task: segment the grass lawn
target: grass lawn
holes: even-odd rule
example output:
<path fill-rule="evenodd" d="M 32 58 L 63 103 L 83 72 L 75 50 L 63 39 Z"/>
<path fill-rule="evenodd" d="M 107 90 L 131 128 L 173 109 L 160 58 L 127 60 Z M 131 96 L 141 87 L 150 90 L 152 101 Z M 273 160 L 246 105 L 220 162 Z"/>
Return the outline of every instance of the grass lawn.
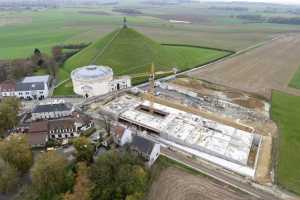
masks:
<path fill-rule="evenodd" d="M 300 89 L 300 66 L 299 68 L 295 74 L 294 75 L 292 79 L 289 84 L 290 87 L 294 87 L 295 88 Z"/>
<path fill-rule="evenodd" d="M 69 80 L 68 81 L 64 83 L 60 86 L 55 89 L 53 95 L 56 96 L 65 96 L 74 95 L 72 82 L 73 81 Z"/>
<path fill-rule="evenodd" d="M 300 146 L 300 122 L 299 124 L 300 116 L 300 97 L 292 96 L 281 92 L 273 92 L 272 101 L 272 119 L 276 122 L 279 127 L 280 135 L 279 157 L 278 168 L 278 181 L 281 186 L 289 190 L 300 194 L 300 152 L 299 154 Z"/>
<path fill-rule="evenodd" d="M 40 75 L 45 75 L 49 74 L 49 73 L 48 69 L 42 68 L 38 69 L 37 71 L 33 72 L 33 75 L 39 76 Z"/>
<path fill-rule="evenodd" d="M 159 168 L 160 170 L 165 169 L 167 169 L 169 167 L 175 167 L 187 172 L 191 174 L 196 175 L 207 176 L 190 167 L 178 162 L 171 159 L 165 156 L 162 155 L 161 154 L 155 164 L 155 166 Z"/>

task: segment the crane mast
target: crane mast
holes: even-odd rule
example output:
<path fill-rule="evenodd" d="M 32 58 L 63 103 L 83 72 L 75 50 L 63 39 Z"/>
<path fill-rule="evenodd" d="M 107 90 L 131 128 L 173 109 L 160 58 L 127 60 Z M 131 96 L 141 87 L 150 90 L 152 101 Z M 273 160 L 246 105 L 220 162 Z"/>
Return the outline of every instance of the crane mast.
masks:
<path fill-rule="evenodd" d="M 149 108 L 149 112 L 153 114 L 154 113 L 154 109 L 155 91 L 155 79 L 156 75 L 170 74 L 172 73 L 176 75 L 177 71 L 176 67 L 171 70 L 167 71 L 155 71 L 155 67 L 154 63 L 152 63 L 150 69 L 150 71 L 142 73 L 129 75 L 132 77 L 130 78 L 135 78 L 148 76 L 149 78 L 149 88 L 147 92 L 148 94 L 148 99 L 150 103 Z"/>

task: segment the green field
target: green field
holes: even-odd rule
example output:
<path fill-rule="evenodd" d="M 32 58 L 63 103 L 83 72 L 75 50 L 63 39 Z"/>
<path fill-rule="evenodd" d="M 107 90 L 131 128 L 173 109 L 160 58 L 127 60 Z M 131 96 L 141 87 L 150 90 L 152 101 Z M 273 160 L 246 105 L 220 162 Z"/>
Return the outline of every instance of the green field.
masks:
<path fill-rule="evenodd" d="M 181 46 L 161 45 L 131 28 L 121 28 L 105 36 L 73 56 L 66 61 L 60 72 L 60 81 L 70 78 L 66 75 L 71 73 L 71 71 L 79 67 L 86 66 L 91 64 L 102 65 L 106 65 L 112 67 L 115 75 L 127 75 L 145 72 L 148 71 L 152 62 L 156 64 L 156 70 L 171 70 L 174 66 L 180 71 L 184 71 L 220 58 L 231 53 L 227 51 L 216 50 L 204 48 Z M 70 83 L 66 83 L 57 88 L 54 94 L 57 95 L 68 95 L 71 90 Z M 147 80 L 147 77 L 143 77 L 143 79 L 139 79 L 139 82 Z"/>
<path fill-rule="evenodd" d="M 276 122 L 279 127 L 280 137 L 279 155 L 278 168 L 278 182 L 282 187 L 300 194 L 300 156 L 299 152 L 300 146 L 300 125 L 299 121 L 300 111 L 300 97 L 293 96 L 289 95 L 279 92 L 273 92 L 272 99 L 272 119 Z"/>
<path fill-rule="evenodd" d="M 299 89 L 300 89 L 300 66 L 299 68 L 295 74 L 294 75 L 292 80 L 290 81 L 289 86 L 292 87 Z"/>
<path fill-rule="evenodd" d="M 169 43 L 190 44 L 203 46 L 216 47 L 236 51 L 250 46 L 270 38 L 272 35 L 284 32 L 299 30 L 299 26 L 255 23 L 246 23 L 236 18 L 231 18 L 230 16 L 238 13 L 215 11 L 208 9 L 212 4 L 198 3 L 162 6 L 153 6 L 137 3 L 134 1 L 125 3 L 118 5 L 140 10 L 142 15 L 128 16 L 129 25 L 139 31 L 160 43 Z M 35 47 L 47 53 L 51 52 L 50 50 L 54 45 L 87 42 L 92 42 L 112 31 L 122 23 L 122 18 L 125 14 L 113 11 L 114 6 L 104 5 L 100 6 L 88 6 L 66 7 L 36 11 L 13 11 L 0 13 L 0 59 L 8 59 L 24 57 L 31 55 Z M 192 24 L 171 24 L 168 19 L 179 19 L 189 20 L 193 22 Z"/>

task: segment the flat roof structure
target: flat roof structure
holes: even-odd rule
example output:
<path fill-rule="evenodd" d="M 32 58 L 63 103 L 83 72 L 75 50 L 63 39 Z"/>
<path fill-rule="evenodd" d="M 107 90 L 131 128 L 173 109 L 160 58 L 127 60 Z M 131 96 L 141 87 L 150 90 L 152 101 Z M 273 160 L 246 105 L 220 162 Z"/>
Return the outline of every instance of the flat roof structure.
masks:
<path fill-rule="evenodd" d="M 146 107 L 150 105 L 150 101 L 142 100 L 134 96 L 124 95 L 110 102 L 104 106 L 105 110 L 118 115 L 121 120 L 144 128 L 152 131 L 158 134 L 163 138 L 177 143 L 209 154 L 237 164 L 247 166 L 249 155 L 252 147 L 255 134 L 231 127 L 194 114 L 156 103 L 153 104 L 154 110 L 159 110 L 167 115 L 162 116 L 153 114 L 144 110 L 139 109 L 141 106 Z"/>
<path fill-rule="evenodd" d="M 72 105 L 64 103 L 56 103 L 58 104 L 54 103 L 56 104 L 45 104 L 37 105 L 33 108 L 32 113 L 41 113 L 52 112 L 56 112 L 71 111 L 73 109 L 72 106 Z"/>
<path fill-rule="evenodd" d="M 50 75 L 43 75 L 39 76 L 29 76 L 25 77 L 22 81 L 22 83 L 26 83 L 39 82 L 48 83 L 50 78 Z"/>

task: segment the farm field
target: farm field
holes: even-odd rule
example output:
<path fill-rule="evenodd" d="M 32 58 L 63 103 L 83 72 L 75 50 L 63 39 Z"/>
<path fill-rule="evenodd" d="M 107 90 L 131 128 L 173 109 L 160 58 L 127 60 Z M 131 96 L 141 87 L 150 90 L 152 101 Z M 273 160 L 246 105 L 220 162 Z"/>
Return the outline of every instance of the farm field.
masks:
<path fill-rule="evenodd" d="M 289 84 L 289 86 L 295 88 L 300 89 L 300 66 L 299 68 L 295 74 L 294 75 L 292 79 Z"/>
<path fill-rule="evenodd" d="M 141 11 L 141 15 L 131 15 L 127 17 L 130 25 L 132 27 L 160 43 L 170 43 L 189 44 L 212 47 L 216 47 L 236 51 L 269 39 L 278 34 L 293 31 L 300 31 L 299 26 L 268 24 L 244 24 L 241 20 L 229 18 L 230 13 L 225 13 L 217 14 L 207 11 L 207 6 L 200 4 L 182 4 L 179 10 L 177 6 L 158 6 L 140 5 L 132 3 L 129 8 L 137 9 Z M 10 59 L 24 57 L 31 55 L 34 48 L 38 48 L 44 52 L 49 53 L 54 45 L 92 42 L 114 30 L 116 27 L 121 25 L 123 16 L 126 14 L 115 11 L 113 6 L 103 6 L 83 7 L 68 7 L 36 11 L 4 12 L 0 14 L 0 39 L 1 43 L 0 52 L 0 59 Z M 189 20 L 193 22 L 192 24 L 174 24 L 169 22 L 169 19 L 179 19 Z"/>
<path fill-rule="evenodd" d="M 272 119 L 278 124 L 279 128 L 280 141 L 279 150 L 279 156 L 277 173 L 278 175 L 278 183 L 284 188 L 297 193 L 300 194 L 300 158 L 299 154 L 300 140 L 300 127 L 299 123 L 300 107 L 300 96 L 292 96 L 281 92 L 275 91 L 272 96 Z"/>
<path fill-rule="evenodd" d="M 211 65 L 206 68 L 200 69 L 191 73 L 190 76 L 199 78 L 224 85 L 261 95 L 267 98 L 271 98 L 271 90 L 274 89 L 286 92 L 290 94 L 300 95 L 300 91 L 289 87 L 289 81 L 291 80 L 298 68 L 300 61 L 298 54 L 293 52 L 300 52 L 300 34 L 286 34 L 264 45 L 248 52 L 229 58 L 222 62 Z"/>
<path fill-rule="evenodd" d="M 200 200 L 204 199 L 217 200 L 221 199 L 226 200 L 242 200 L 244 199 L 253 200 L 257 199 L 238 191 L 234 190 L 227 186 L 214 181 L 209 178 L 199 175 L 194 175 L 182 170 L 173 167 L 169 167 L 161 172 L 158 178 L 156 179 L 151 187 L 148 198 L 147 200 Z"/>

